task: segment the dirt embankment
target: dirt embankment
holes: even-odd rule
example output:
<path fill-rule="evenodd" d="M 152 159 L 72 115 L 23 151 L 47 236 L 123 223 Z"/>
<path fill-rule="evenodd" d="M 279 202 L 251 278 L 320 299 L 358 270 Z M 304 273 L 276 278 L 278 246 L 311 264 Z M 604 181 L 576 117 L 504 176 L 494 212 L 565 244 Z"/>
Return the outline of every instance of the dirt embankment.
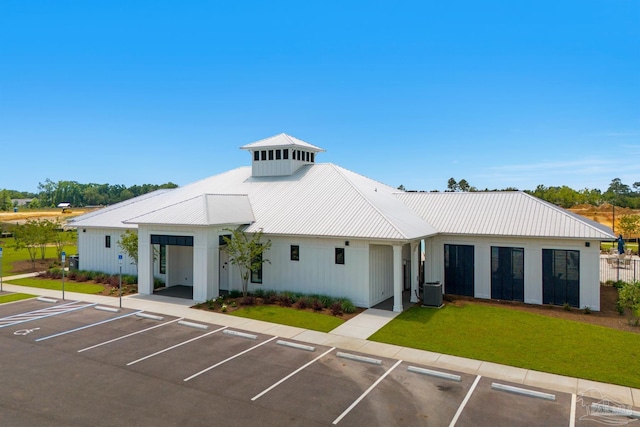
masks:
<path fill-rule="evenodd" d="M 615 215 L 615 232 L 619 231 L 618 225 L 620 218 L 626 215 L 640 215 L 640 210 L 635 210 L 627 208 L 618 207 L 614 207 L 610 204 L 606 203 L 599 206 L 595 206 L 587 204 L 576 205 L 569 209 L 570 211 L 612 228 L 614 215 Z M 630 236 L 625 236 L 625 238 L 633 238 L 640 237 L 640 235 L 634 235 Z"/>
<path fill-rule="evenodd" d="M 61 209 L 49 210 L 40 210 L 36 211 L 29 210 L 14 212 L 0 212 L 0 222 L 14 224 L 22 224 L 29 220 L 35 220 L 46 219 L 53 220 L 58 219 L 62 222 L 74 217 L 81 215 L 90 211 L 90 209 L 78 208 L 68 212 L 62 212 Z"/>

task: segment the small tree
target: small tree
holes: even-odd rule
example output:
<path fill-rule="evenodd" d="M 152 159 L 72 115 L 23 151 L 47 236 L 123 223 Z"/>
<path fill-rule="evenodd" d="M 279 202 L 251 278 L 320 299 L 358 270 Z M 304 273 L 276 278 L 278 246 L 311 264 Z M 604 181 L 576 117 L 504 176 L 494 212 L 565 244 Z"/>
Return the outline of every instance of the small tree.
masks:
<path fill-rule="evenodd" d="M 14 230 L 14 249 L 17 250 L 26 249 L 30 258 L 33 267 L 35 270 L 35 262 L 40 244 L 40 234 L 35 221 L 29 220 L 25 224 L 17 225 Z"/>
<path fill-rule="evenodd" d="M 133 262 L 137 269 L 138 257 L 138 237 L 137 232 L 127 230 L 117 243 L 118 245 Z"/>
<path fill-rule="evenodd" d="M 262 231 L 255 233 L 250 237 L 244 232 L 239 229 L 233 230 L 227 229 L 231 233 L 231 237 L 223 236 L 226 245 L 220 248 L 229 255 L 229 262 L 238 267 L 242 281 L 243 292 L 243 296 L 247 297 L 248 289 L 248 283 L 251 272 L 258 271 L 265 262 L 271 262 L 262 255 L 271 248 L 271 240 L 261 243 Z"/>
<path fill-rule="evenodd" d="M 618 226 L 622 233 L 627 236 L 640 234 L 640 215 L 635 214 L 633 215 L 625 215 L 621 217 L 618 223 Z"/>
<path fill-rule="evenodd" d="M 631 283 L 625 283 L 619 290 L 619 304 L 630 312 L 629 324 L 638 326 L 640 323 L 640 281 L 636 281 Z"/>

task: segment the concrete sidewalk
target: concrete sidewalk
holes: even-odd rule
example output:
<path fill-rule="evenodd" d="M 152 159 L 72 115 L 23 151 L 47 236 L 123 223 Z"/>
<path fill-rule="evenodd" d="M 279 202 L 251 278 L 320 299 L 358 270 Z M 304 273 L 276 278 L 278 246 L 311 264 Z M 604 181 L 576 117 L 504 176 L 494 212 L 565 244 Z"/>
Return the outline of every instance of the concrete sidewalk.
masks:
<path fill-rule="evenodd" d="M 195 301 L 152 295 L 130 295 L 122 298 L 122 307 L 179 317 L 209 323 L 292 339 L 311 344 L 322 345 L 363 353 L 374 356 L 398 359 L 408 362 L 478 375 L 525 385 L 601 399 L 608 398 L 627 405 L 640 406 L 640 390 L 632 388 L 508 366 L 494 363 L 369 341 L 365 339 L 393 319 L 398 314 L 384 310 L 369 309 L 328 333 L 320 332 L 190 308 Z M 120 298 L 96 295 L 65 292 L 65 299 L 92 302 L 102 305 L 118 307 Z M 61 291 L 31 288 L 4 283 L 4 291 L 26 293 L 61 300 Z M 32 276 L 22 275 L 3 278 L 3 282 L 9 282 L 13 279 Z"/>

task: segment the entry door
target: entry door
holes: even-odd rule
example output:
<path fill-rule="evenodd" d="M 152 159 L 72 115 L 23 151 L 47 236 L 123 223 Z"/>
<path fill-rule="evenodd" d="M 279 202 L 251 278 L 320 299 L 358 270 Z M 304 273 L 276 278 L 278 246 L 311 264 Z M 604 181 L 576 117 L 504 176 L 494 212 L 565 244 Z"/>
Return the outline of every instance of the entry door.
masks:
<path fill-rule="evenodd" d="M 454 245 L 444 244 L 444 260 L 445 266 L 444 271 L 445 289 L 445 293 L 449 294 L 469 296 L 474 296 L 474 246 L 468 245 Z"/>
<path fill-rule="evenodd" d="M 229 261 L 229 255 L 225 251 L 221 250 L 219 252 L 219 267 L 220 265 L 219 274 L 219 289 L 227 291 L 229 290 L 229 272 L 230 266 Z"/>
<path fill-rule="evenodd" d="M 579 266 L 580 268 L 580 255 L 579 251 L 571 250 L 563 250 L 543 249 L 543 304 L 562 305 L 566 303 L 574 307 L 579 307 L 580 281 Z"/>

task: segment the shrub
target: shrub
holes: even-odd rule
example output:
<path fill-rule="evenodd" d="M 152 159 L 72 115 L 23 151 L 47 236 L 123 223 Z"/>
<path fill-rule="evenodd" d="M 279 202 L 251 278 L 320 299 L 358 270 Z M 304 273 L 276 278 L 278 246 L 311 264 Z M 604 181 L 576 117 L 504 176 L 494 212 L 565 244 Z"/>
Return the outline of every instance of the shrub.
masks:
<path fill-rule="evenodd" d="M 268 290 L 270 291 L 266 291 L 263 298 L 264 298 L 265 303 L 272 304 L 274 304 L 278 302 L 278 296 L 276 292 L 272 290 Z"/>
<path fill-rule="evenodd" d="M 565 302 L 563 305 L 563 309 L 567 311 L 571 311 L 572 309 L 572 308 L 568 302 Z"/>
<path fill-rule="evenodd" d="M 237 298 L 242 297 L 243 294 L 242 291 L 238 290 L 230 290 L 228 296 L 231 298 Z"/>
<path fill-rule="evenodd" d="M 102 273 L 99 273 L 95 275 L 93 279 L 94 280 L 98 283 L 108 283 L 108 276 Z"/>
<path fill-rule="evenodd" d="M 255 303 L 255 297 L 249 295 L 247 296 L 242 298 L 240 302 L 241 305 L 254 305 Z"/>
<path fill-rule="evenodd" d="M 166 286 L 162 279 L 158 278 L 154 278 L 154 289 L 158 289 L 158 288 Z M 136 284 L 138 280 L 137 281 L 137 276 L 136 279 Z"/>
<path fill-rule="evenodd" d="M 292 305 L 292 301 L 290 297 L 283 294 L 278 299 L 280 305 L 284 307 L 289 307 Z"/>
<path fill-rule="evenodd" d="M 254 292 L 255 297 L 259 298 L 263 298 L 265 295 L 265 290 L 261 288 L 257 289 Z"/>
<path fill-rule="evenodd" d="M 350 300 L 345 298 L 346 299 L 341 299 L 340 304 L 341 302 L 341 307 L 343 312 L 349 314 L 353 313 L 357 310 L 355 306 Z"/>
<path fill-rule="evenodd" d="M 330 309 L 333 315 L 336 316 L 341 315 L 342 313 L 342 306 L 341 302 L 337 301 L 336 301 L 331 304 Z"/>
<path fill-rule="evenodd" d="M 85 282 L 89 280 L 89 275 L 85 272 L 79 272 L 77 275 L 75 280 L 78 282 Z"/>
<path fill-rule="evenodd" d="M 317 311 L 321 311 L 324 307 L 324 306 L 321 300 L 317 298 L 315 299 L 313 299 L 312 306 L 313 310 Z"/>
<path fill-rule="evenodd" d="M 120 279 L 119 276 L 113 275 L 105 278 L 105 283 L 113 287 L 119 287 L 120 283 Z"/>
<path fill-rule="evenodd" d="M 326 295 L 321 295 L 320 294 L 319 299 L 322 303 L 324 308 L 330 308 L 330 306 L 334 303 L 335 299 Z"/>
<path fill-rule="evenodd" d="M 215 300 L 211 299 L 207 300 L 206 299 L 206 303 L 209 309 L 214 309 L 215 307 Z"/>
<path fill-rule="evenodd" d="M 310 307 L 310 303 L 308 299 L 308 298 L 303 296 L 298 299 L 294 305 L 296 308 L 301 309 L 306 309 Z"/>
<path fill-rule="evenodd" d="M 280 298 L 281 300 L 285 299 L 289 301 L 289 305 L 290 305 L 296 302 L 299 297 L 296 293 L 288 291 L 284 291 L 280 293 Z"/>
<path fill-rule="evenodd" d="M 585 306 L 583 310 L 584 314 L 591 314 L 592 311 L 591 310 L 589 306 Z"/>
<path fill-rule="evenodd" d="M 124 275 L 123 274 L 122 279 L 123 284 L 132 285 L 137 284 L 137 276 L 133 275 Z M 158 279 L 154 279 L 154 285 L 156 280 Z"/>
<path fill-rule="evenodd" d="M 76 271 L 69 271 L 68 274 L 68 278 L 71 280 L 75 280 L 78 274 Z"/>

